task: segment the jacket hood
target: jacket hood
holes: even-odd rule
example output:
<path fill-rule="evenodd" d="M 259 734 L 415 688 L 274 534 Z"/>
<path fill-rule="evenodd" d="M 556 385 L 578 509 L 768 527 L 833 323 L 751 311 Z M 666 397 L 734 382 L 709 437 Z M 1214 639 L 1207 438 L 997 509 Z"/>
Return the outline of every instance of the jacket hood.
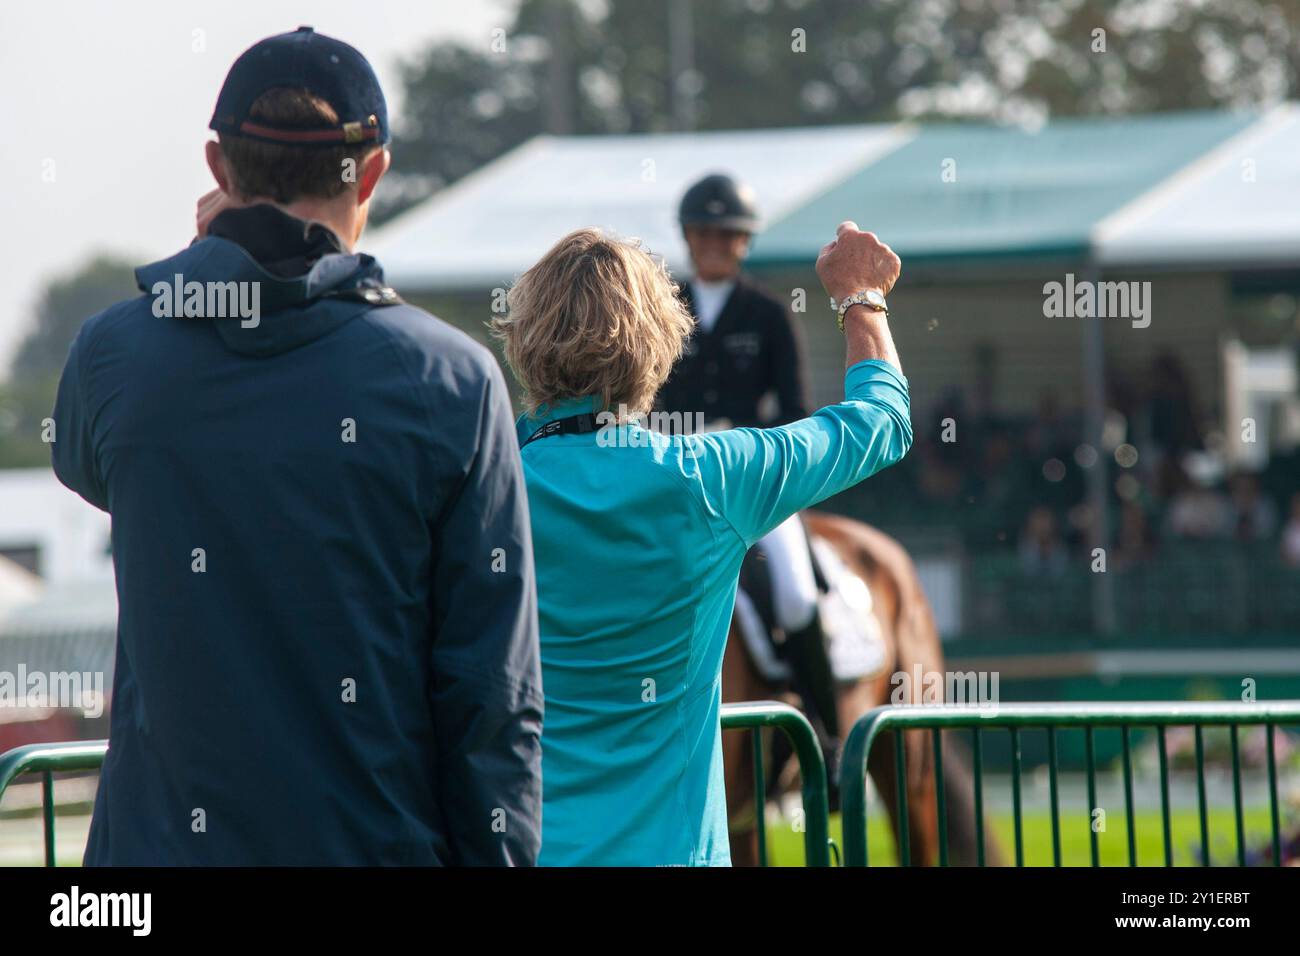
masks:
<path fill-rule="evenodd" d="M 306 223 L 268 205 L 224 212 L 214 222 L 210 234 L 175 255 L 134 270 L 139 289 L 152 298 L 154 315 L 179 321 L 211 321 L 227 347 L 237 353 L 259 356 L 279 354 L 324 336 L 371 307 L 365 301 L 335 297 L 330 294 L 383 286 L 382 267 L 367 254 L 342 252 L 334 235 L 320 225 Z M 226 224 L 225 235 L 213 235 L 219 222 Z M 240 243 L 233 239 L 242 232 L 250 237 Z M 284 275 L 286 267 L 301 274 Z"/>

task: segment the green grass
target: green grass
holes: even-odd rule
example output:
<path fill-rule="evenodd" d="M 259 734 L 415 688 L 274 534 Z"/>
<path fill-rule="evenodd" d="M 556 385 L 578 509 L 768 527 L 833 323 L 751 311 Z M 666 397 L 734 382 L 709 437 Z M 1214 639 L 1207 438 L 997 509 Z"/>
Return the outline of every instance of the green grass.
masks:
<path fill-rule="evenodd" d="M 1043 808 L 1024 812 L 1023 839 L 1026 866 L 1052 866 L 1050 813 Z M 1175 866 L 1199 866 L 1199 818 L 1195 809 L 1175 809 L 1170 816 Z M 1083 812 L 1061 812 L 1062 863 L 1067 866 L 1090 866 L 1089 821 Z M 1165 860 L 1160 811 L 1147 809 L 1135 813 L 1138 865 L 1163 866 Z M 1236 866 L 1235 820 L 1231 808 L 1218 808 L 1208 813 L 1212 864 Z M 768 826 L 768 853 L 773 866 L 802 866 L 804 861 L 803 834 L 795 831 L 788 822 Z M 42 861 L 40 845 L 41 821 L 34 813 L 29 820 L 6 819 L 5 826 L 11 838 L 26 836 L 27 853 L 0 856 L 0 865 L 40 865 Z M 1128 862 L 1127 830 L 1123 813 L 1111 814 L 1106 832 L 1098 832 L 1100 860 L 1103 866 L 1126 866 Z M 885 818 L 875 813 L 869 822 L 869 855 L 872 866 L 893 866 L 898 863 L 894 843 Z M 1268 807 L 1250 807 L 1243 811 L 1248 847 L 1257 848 L 1268 843 L 1271 833 Z M 60 817 L 58 850 L 59 866 L 79 865 L 85 833 L 65 825 L 67 818 Z M 1014 818 L 1009 812 L 989 814 L 990 827 L 1008 865 L 1015 865 Z M 835 813 L 830 820 L 831 837 L 843 853 L 841 817 Z"/>
<path fill-rule="evenodd" d="M 1051 866 L 1053 862 L 1050 811 L 1042 810 L 1026 811 L 1023 815 L 1024 864 L 1028 866 Z M 1195 809 L 1176 809 L 1170 813 L 1174 865 L 1185 866 L 1200 865 L 1199 815 Z M 1089 823 L 1085 813 L 1062 811 L 1060 818 L 1062 864 L 1066 866 L 1091 866 Z M 1138 866 L 1164 866 L 1164 844 L 1160 811 L 1142 810 L 1134 813 Z M 1214 865 L 1236 865 L 1235 817 L 1231 808 L 1209 810 L 1211 860 Z M 789 824 L 775 823 L 768 826 L 768 850 L 771 863 L 776 866 L 800 866 L 804 863 L 803 833 L 795 832 Z M 1128 866 L 1128 845 L 1126 821 L 1123 812 L 1109 816 L 1106 831 L 1098 833 L 1100 863 L 1104 866 Z M 868 855 L 872 866 L 897 866 L 897 854 L 886 820 L 878 815 L 869 820 Z M 1246 808 L 1243 813 L 1248 849 L 1265 845 L 1271 837 L 1269 808 Z M 1014 818 L 1010 812 L 989 815 L 989 825 L 1008 865 L 1015 864 Z M 843 851 L 841 816 L 833 814 L 830 823 L 831 837 Z"/>

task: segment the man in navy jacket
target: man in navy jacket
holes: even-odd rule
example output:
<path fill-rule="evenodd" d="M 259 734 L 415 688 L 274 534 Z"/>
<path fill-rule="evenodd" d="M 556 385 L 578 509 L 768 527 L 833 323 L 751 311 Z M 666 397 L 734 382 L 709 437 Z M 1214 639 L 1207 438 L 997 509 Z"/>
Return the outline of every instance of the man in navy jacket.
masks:
<path fill-rule="evenodd" d="M 388 167 L 388 123 L 382 93 L 370 65 L 351 46 L 304 28 L 259 42 L 236 61 L 217 101 L 207 159 L 220 187 L 199 203 L 199 239 L 175 256 L 136 271 L 142 294 L 87 320 L 70 351 L 58 394 L 53 462 L 60 481 L 111 514 L 120 616 L 109 749 L 96 800 L 85 864 L 533 864 L 539 847 L 541 698 L 532 549 L 519 453 L 504 380 L 489 351 L 386 289 L 377 262 L 354 251 L 375 185 Z"/>

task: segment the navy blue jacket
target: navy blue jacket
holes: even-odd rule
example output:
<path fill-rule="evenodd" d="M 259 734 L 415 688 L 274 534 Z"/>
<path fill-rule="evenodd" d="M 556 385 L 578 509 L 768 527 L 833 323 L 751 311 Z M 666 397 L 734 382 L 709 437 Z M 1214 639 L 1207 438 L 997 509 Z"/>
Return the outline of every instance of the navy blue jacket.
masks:
<path fill-rule="evenodd" d="M 53 463 L 60 481 L 112 516 L 119 619 L 109 750 L 94 809 L 85 864 L 533 864 L 540 844 L 540 737 L 542 712 L 532 548 L 518 445 L 503 377 L 490 351 L 420 309 L 322 295 L 375 286 L 383 277 L 373 258 L 341 252 L 333 235 L 266 206 L 221 214 L 208 238 L 136 272 L 144 296 L 114 306 L 86 321 L 70 352 L 58 392 Z M 150 291 L 182 281 L 260 283 L 260 319 L 160 317 L 168 302 Z"/>

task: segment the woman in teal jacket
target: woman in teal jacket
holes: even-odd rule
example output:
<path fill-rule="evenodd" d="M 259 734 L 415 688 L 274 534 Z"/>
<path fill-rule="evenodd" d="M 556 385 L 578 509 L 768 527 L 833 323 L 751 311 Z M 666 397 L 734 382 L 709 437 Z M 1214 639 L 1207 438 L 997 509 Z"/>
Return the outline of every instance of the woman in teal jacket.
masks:
<path fill-rule="evenodd" d="M 783 427 L 668 436 L 642 422 L 692 327 L 662 266 L 636 245 L 583 229 L 562 239 L 512 287 L 509 314 L 494 325 L 523 389 L 528 411 L 517 424 L 530 503 L 538 592 L 544 693 L 542 865 L 730 865 L 719 724 L 721 665 L 741 560 L 749 547 L 792 514 L 838 493 L 902 458 L 912 443 L 908 391 L 888 328 L 884 299 L 899 274 L 899 259 L 872 235 L 845 222 L 817 260 L 818 273 L 834 303 L 852 297 L 839 311 L 846 337 L 845 400 Z"/>

